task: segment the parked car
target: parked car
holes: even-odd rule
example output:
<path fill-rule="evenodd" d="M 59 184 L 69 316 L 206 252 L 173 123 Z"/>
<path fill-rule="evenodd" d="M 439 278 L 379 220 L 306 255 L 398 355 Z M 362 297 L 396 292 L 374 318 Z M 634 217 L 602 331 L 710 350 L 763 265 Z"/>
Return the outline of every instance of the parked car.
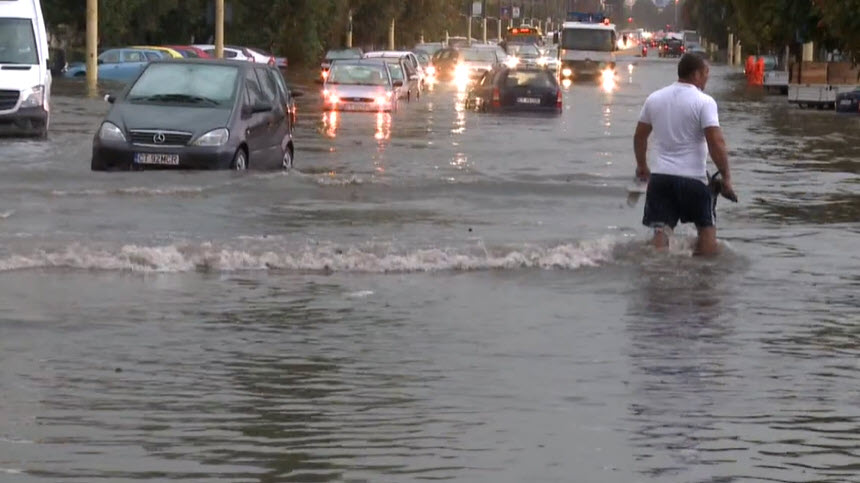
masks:
<path fill-rule="evenodd" d="M 338 60 L 352 60 L 361 59 L 363 56 L 363 51 L 359 48 L 347 48 L 343 49 L 332 49 L 326 52 L 326 54 L 321 64 L 321 79 L 324 81 L 328 75 L 330 67 L 333 61 Z"/>
<path fill-rule="evenodd" d="M 467 95 L 466 106 L 483 112 L 492 111 L 530 111 L 556 113 L 560 113 L 562 109 L 562 91 L 555 75 L 546 69 L 538 68 L 512 68 L 504 65 L 483 74 Z"/>
<path fill-rule="evenodd" d="M 424 88 L 427 76 L 417 57 L 413 52 L 405 51 L 375 51 L 364 54 L 365 58 L 401 59 L 406 65 L 410 76 L 417 76 L 418 93 L 420 96 L 420 91 Z"/>
<path fill-rule="evenodd" d="M 132 48 L 146 50 L 162 52 L 164 54 L 166 54 L 165 58 L 169 58 L 180 59 L 185 57 L 181 53 L 171 48 L 162 46 L 132 46 Z"/>
<path fill-rule="evenodd" d="M 356 60 L 336 60 L 331 66 L 330 73 L 323 87 L 323 110 L 386 112 L 396 111 L 398 106 L 396 89 L 402 86 L 402 82 L 394 81 L 391 75 L 389 63 L 379 59 L 360 59 Z"/>
<path fill-rule="evenodd" d="M 860 114 L 860 88 L 859 88 L 851 92 L 844 92 L 837 95 L 835 104 L 837 112 Z"/>
<path fill-rule="evenodd" d="M 134 79 L 145 67 L 149 62 L 166 58 L 167 54 L 161 51 L 135 48 L 117 48 L 104 51 L 98 57 L 98 79 L 121 82 L 128 82 Z M 65 77 L 82 77 L 86 75 L 86 63 L 73 63 L 65 73 Z"/>
<path fill-rule="evenodd" d="M 201 49 L 193 46 L 170 45 L 168 46 L 164 46 L 179 52 L 185 58 L 213 58 L 213 57 Z"/>
<path fill-rule="evenodd" d="M 95 135 L 91 165 L 93 170 L 163 169 L 170 168 L 213 169 L 279 169 L 292 167 L 294 150 L 290 118 L 280 86 L 285 85 L 278 69 L 257 63 L 207 59 L 183 59 L 152 62 L 121 95 L 107 97 L 113 105 Z"/>
<path fill-rule="evenodd" d="M 34 135 L 43 137 L 47 135 L 50 122 L 50 97 L 52 81 L 47 34 L 39 0 L 20 0 L 14 2 L 0 1 L 0 43 L 0 129 L 5 134 Z"/>
<path fill-rule="evenodd" d="M 232 46 L 224 46 L 224 59 L 248 61 L 254 62 L 253 54 L 243 47 Z M 192 46 L 202 50 L 207 53 L 210 57 L 215 58 L 215 46 L 211 44 L 196 44 Z"/>

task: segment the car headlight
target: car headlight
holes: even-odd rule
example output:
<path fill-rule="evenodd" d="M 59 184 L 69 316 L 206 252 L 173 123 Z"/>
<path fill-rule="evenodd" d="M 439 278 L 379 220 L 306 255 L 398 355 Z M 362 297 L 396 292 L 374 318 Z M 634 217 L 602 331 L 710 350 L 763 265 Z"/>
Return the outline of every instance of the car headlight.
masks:
<path fill-rule="evenodd" d="M 429 76 L 434 76 L 436 73 L 436 67 L 431 65 L 427 67 L 426 72 Z"/>
<path fill-rule="evenodd" d="M 543 67 L 547 65 L 548 61 L 548 59 L 544 57 L 542 57 L 537 59 L 537 65 L 541 66 Z"/>
<path fill-rule="evenodd" d="M 125 142 L 126 139 L 122 131 L 119 127 L 114 124 L 110 122 L 104 122 L 99 129 L 98 136 L 100 140 L 105 141 Z"/>
<path fill-rule="evenodd" d="M 44 106 L 44 97 L 45 89 L 43 85 L 38 85 L 40 86 L 35 86 L 27 91 L 24 92 L 24 100 L 21 105 L 22 108 L 39 107 Z"/>
<path fill-rule="evenodd" d="M 567 67 L 562 70 L 563 77 L 569 77 L 571 76 L 573 72 L 571 68 Z"/>
<path fill-rule="evenodd" d="M 510 68 L 514 68 L 518 65 L 520 61 L 519 58 L 515 57 L 510 57 L 505 61 L 506 65 Z"/>
<path fill-rule="evenodd" d="M 217 128 L 202 135 L 192 144 L 196 146 L 211 147 L 221 146 L 227 143 L 229 139 L 229 130 L 225 128 Z"/>

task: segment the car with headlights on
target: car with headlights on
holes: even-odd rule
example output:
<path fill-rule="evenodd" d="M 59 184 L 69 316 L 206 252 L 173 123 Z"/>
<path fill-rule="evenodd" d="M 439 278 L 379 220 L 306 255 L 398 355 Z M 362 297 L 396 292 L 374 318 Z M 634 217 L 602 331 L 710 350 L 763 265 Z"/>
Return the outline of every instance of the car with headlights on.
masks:
<path fill-rule="evenodd" d="M 510 67 L 515 67 L 519 66 L 526 67 L 534 67 L 538 66 L 539 59 L 542 57 L 540 50 L 533 44 L 507 44 L 507 53 L 509 57 L 505 63 Z"/>
<path fill-rule="evenodd" d="M 361 59 L 363 56 L 363 51 L 359 48 L 345 48 L 341 49 L 331 49 L 327 51 L 321 65 L 321 78 L 324 82 L 329 74 L 329 70 L 333 62 L 337 60 L 352 60 Z"/>
<path fill-rule="evenodd" d="M 467 94 L 466 107 L 484 112 L 535 112 L 560 113 L 562 109 L 562 92 L 555 74 L 544 68 L 532 67 L 510 67 L 503 65 L 484 74 Z"/>
<path fill-rule="evenodd" d="M 359 59 L 357 60 L 337 60 L 332 63 L 329 74 L 323 87 L 323 109 L 327 111 L 349 111 L 388 112 L 397 111 L 398 101 L 397 89 L 403 86 L 403 82 L 394 80 L 391 75 L 390 64 L 383 59 Z"/>
<path fill-rule="evenodd" d="M 537 60 L 537 64 L 539 67 L 543 67 L 553 72 L 558 72 L 561 66 L 559 55 L 559 51 L 557 46 L 545 50 L 542 56 Z"/>
<path fill-rule="evenodd" d="M 445 80 L 452 80 L 459 85 L 466 85 L 472 82 L 501 62 L 495 49 L 474 47 L 465 48 L 448 48 L 440 50 L 434 57 L 433 61 L 439 78 Z"/>
<path fill-rule="evenodd" d="M 288 110 L 290 100 L 286 98 L 284 83 L 278 68 L 249 62 L 199 59 L 178 59 L 151 62 L 121 95 L 106 99 L 113 104 L 94 137 L 91 170 L 130 170 L 184 168 L 191 169 L 278 169 L 291 167 L 294 153 L 291 120 Z"/>

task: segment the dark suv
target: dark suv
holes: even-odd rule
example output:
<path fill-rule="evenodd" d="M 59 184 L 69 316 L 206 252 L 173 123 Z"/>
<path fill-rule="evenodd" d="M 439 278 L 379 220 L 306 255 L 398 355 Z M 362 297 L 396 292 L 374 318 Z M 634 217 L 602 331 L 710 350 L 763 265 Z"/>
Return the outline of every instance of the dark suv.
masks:
<path fill-rule="evenodd" d="M 681 57 L 685 53 L 686 49 L 683 41 L 679 39 L 665 39 L 661 44 L 659 52 L 659 57 Z"/>

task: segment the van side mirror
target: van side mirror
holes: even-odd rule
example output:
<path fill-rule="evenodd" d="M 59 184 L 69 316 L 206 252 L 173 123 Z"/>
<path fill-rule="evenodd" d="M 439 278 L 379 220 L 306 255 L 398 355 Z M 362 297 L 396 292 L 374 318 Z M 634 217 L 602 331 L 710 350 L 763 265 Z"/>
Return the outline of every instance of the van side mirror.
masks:
<path fill-rule="evenodd" d="M 111 104 L 114 104 L 116 100 L 116 98 L 115 96 L 111 94 L 107 94 L 104 98 L 105 101 Z"/>

